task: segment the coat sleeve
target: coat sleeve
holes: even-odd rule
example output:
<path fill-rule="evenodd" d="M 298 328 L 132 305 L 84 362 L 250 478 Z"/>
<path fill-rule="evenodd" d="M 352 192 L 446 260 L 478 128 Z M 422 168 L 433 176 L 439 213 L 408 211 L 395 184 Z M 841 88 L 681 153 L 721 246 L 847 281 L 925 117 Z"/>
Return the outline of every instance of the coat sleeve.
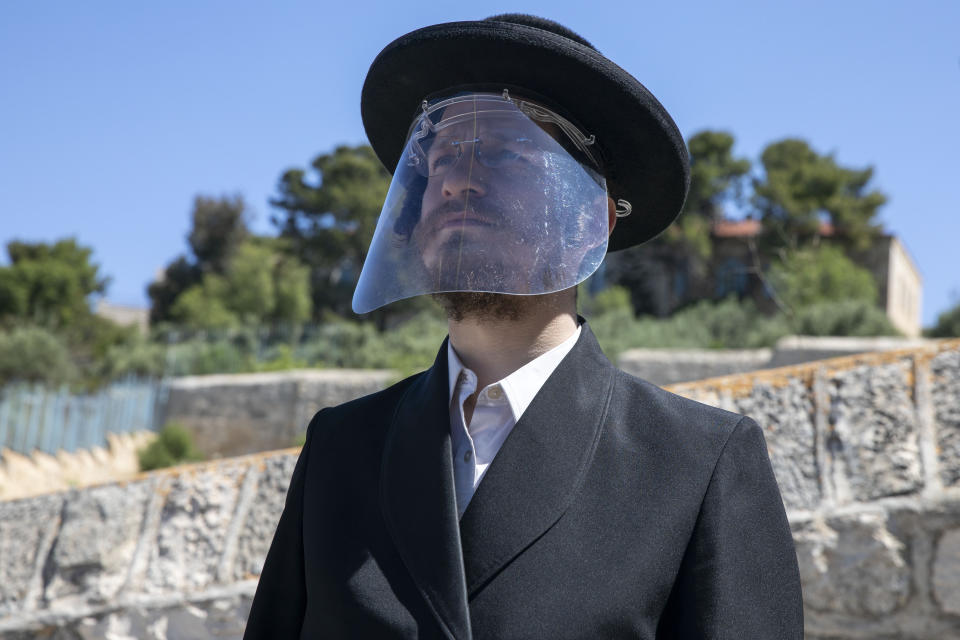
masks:
<path fill-rule="evenodd" d="M 308 426 L 305 442 L 295 466 L 286 496 L 285 505 L 273 539 L 265 560 L 246 625 L 244 640 L 275 638 L 299 638 L 307 600 L 305 580 L 303 537 L 302 533 L 304 488 L 305 479 L 312 442 L 315 437 L 319 413 Z"/>
<path fill-rule="evenodd" d="M 803 617 L 801 589 L 796 552 L 780 494 L 769 460 L 762 431 L 751 418 L 743 418 L 736 426 L 721 452 L 702 503 L 698 518 L 658 632 L 657 638 L 763 640 L 801 640 L 803 636 Z"/>

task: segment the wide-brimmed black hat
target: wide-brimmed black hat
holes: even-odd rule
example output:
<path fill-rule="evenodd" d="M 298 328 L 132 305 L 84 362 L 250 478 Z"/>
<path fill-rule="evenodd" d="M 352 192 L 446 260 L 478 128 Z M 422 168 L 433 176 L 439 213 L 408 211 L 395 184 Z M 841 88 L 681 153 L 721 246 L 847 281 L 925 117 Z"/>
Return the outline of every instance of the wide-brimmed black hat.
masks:
<path fill-rule="evenodd" d="M 555 22 L 527 15 L 508 14 L 477 21 L 438 24 L 411 32 L 388 44 L 372 63 L 362 90 L 361 113 L 368 138 L 378 157 L 392 174 L 402 154 L 408 129 L 423 100 L 450 91 L 472 88 L 500 91 L 504 88 L 543 103 L 578 126 L 587 135 L 595 135 L 611 197 L 630 201 L 633 213 L 618 221 L 609 243 L 609 251 L 621 249 L 647 241 L 668 227 L 682 209 L 689 183 L 689 161 L 683 137 L 665 108 L 638 80 L 602 55 L 582 37 Z"/>

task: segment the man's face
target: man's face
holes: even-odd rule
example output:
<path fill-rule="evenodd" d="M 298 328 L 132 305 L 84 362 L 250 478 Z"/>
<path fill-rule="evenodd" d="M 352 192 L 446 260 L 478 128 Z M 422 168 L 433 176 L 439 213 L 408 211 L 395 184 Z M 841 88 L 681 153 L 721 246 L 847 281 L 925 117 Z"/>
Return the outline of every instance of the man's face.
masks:
<path fill-rule="evenodd" d="M 547 164 L 559 160 L 550 150 L 559 146 L 544 130 L 521 118 L 512 110 L 474 114 L 474 103 L 466 102 L 452 105 L 444 112 L 442 122 L 453 121 L 432 138 L 425 154 L 430 175 L 422 201 L 421 218 L 413 233 L 413 240 L 428 272 L 445 281 L 453 281 L 465 288 L 516 290 L 521 287 L 541 284 L 529 282 L 532 273 L 543 271 L 536 264 L 550 258 L 542 253 L 541 240 L 561 222 L 556 210 L 555 188 L 550 182 Z"/>
<path fill-rule="evenodd" d="M 496 94 L 480 93 L 450 97 L 429 107 L 415 123 L 395 173 L 354 297 L 354 308 L 360 314 L 401 298 L 441 292 L 486 292 L 495 294 L 536 295 L 568 289 L 595 271 L 603 257 L 608 230 L 605 180 L 570 146 L 584 145 L 573 126 L 548 110 L 528 102 L 510 100 Z"/>

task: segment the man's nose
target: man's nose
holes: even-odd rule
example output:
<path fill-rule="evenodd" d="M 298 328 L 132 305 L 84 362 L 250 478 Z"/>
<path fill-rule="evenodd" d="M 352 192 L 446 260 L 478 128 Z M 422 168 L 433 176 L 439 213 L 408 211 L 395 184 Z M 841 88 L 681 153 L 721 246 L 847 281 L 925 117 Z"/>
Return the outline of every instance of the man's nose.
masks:
<path fill-rule="evenodd" d="M 450 199 L 461 197 L 468 195 L 472 197 L 482 197 L 486 195 L 486 188 L 483 181 L 484 168 L 478 161 L 474 152 L 475 144 L 465 145 L 462 155 L 443 176 L 442 192 L 444 197 Z"/>

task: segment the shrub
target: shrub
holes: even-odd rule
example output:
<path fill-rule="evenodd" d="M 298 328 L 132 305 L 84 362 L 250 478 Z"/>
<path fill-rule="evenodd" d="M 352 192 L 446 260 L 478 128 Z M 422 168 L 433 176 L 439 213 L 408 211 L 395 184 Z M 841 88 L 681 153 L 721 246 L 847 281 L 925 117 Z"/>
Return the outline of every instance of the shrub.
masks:
<path fill-rule="evenodd" d="M 873 304 L 877 297 L 877 289 L 873 276 L 868 270 L 853 263 L 839 247 L 824 245 L 819 247 L 796 250 L 787 254 L 781 262 L 775 264 L 770 268 L 769 279 L 783 301 L 791 308 L 795 310 L 825 302 L 855 300 Z"/>
<path fill-rule="evenodd" d="M 107 349 L 101 368 L 103 377 L 113 379 L 131 375 L 147 377 L 160 377 L 164 375 L 166 366 L 166 348 L 162 345 L 150 342 L 142 336 L 138 336 L 127 344 L 113 345 Z"/>
<path fill-rule="evenodd" d="M 74 382 L 77 377 L 77 369 L 71 359 L 70 352 L 65 340 L 47 329 L 31 326 L 23 326 L 0 332 L 0 384 L 15 380 L 38 382 L 54 385 Z"/>
<path fill-rule="evenodd" d="M 168 348 L 167 373 L 174 376 L 248 372 L 255 370 L 255 359 L 248 350 L 235 344 L 228 339 L 216 338 L 214 342 L 206 342 L 201 338 L 194 338 L 187 342 L 173 345 Z"/>
<path fill-rule="evenodd" d="M 447 333 L 447 322 L 441 317 L 429 311 L 419 314 L 396 329 L 386 332 L 383 336 L 384 357 L 381 366 L 392 369 L 404 377 L 423 370 L 430 367 L 436 358 L 438 349 Z"/>
<path fill-rule="evenodd" d="M 205 457 L 195 447 L 191 433 L 183 426 L 175 422 L 167 422 L 158 434 L 156 439 L 146 447 L 138 451 L 139 462 L 141 471 L 146 471 L 173 466 L 188 462 L 201 461 Z"/>
<path fill-rule="evenodd" d="M 860 300 L 849 300 L 812 305 L 800 310 L 793 321 L 794 333 L 801 335 L 822 336 L 855 336 L 860 337 L 890 335 L 900 335 L 899 331 L 895 328 L 882 310 L 867 302 Z"/>
<path fill-rule="evenodd" d="M 778 339 L 789 332 L 783 317 L 767 317 L 760 313 L 750 301 L 740 302 L 732 297 L 718 303 L 702 301 L 681 310 L 666 319 L 644 316 L 635 319 L 630 311 L 620 309 L 591 319 L 591 326 L 608 356 L 615 359 L 621 352 L 631 348 L 754 348 L 773 345 Z"/>
<path fill-rule="evenodd" d="M 581 314 L 588 318 L 624 311 L 632 311 L 630 292 L 627 288 L 620 286 L 610 286 L 592 295 L 588 291 L 584 281 L 578 289 L 578 301 Z"/>
<path fill-rule="evenodd" d="M 293 348 L 288 344 L 279 344 L 267 350 L 264 355 L 263 360 L 257 364 L 257 370 L 264 372 L 282 371 L 296 369 L 307 368 L 307 362 L 296 357 Z"/>
<path fill-rule="evenodd" d="M 939 338 L 960 337 L 960 302 L 953 307 L 938 315 L 937 323 L 933 327 L 926 331 L 927 336 L 935 338 Z"/>

